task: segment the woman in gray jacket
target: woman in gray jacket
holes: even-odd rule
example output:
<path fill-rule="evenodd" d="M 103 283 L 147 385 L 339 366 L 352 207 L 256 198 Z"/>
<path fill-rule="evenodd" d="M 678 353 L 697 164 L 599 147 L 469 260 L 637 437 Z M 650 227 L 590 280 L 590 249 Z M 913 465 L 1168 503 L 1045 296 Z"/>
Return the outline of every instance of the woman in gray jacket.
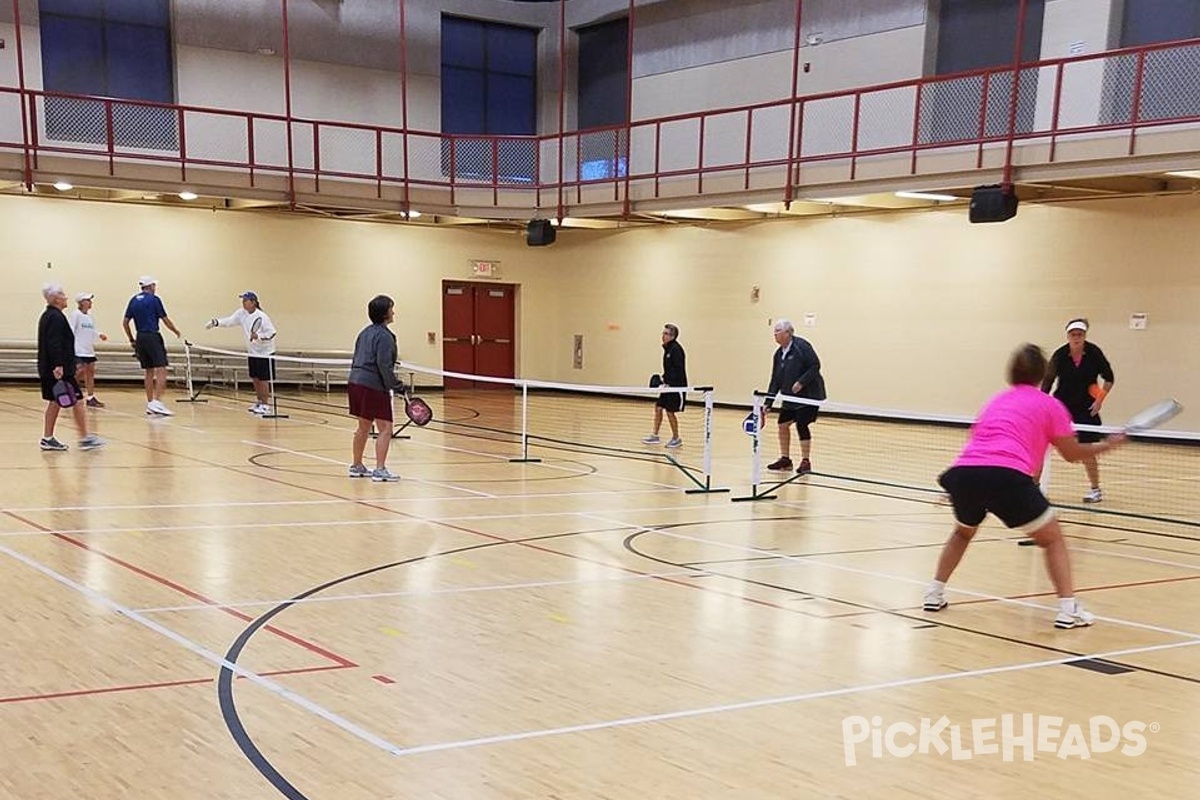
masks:
<path fill-rule="evenodd" d="M 392 392 L 404 392 L 404 383 L 394 374 L 398 357 L 396 338 L 387 326 L 395 320 L 394 300 L 385 295 L 378 295 L 368 303 L 368 315 L 371 322 L 357 337 L 348 383 L 349 411 L 359 422 L 353 438 L 353 461 L 347 472 L 351 478 L 369 477 L 376 482 L 399 481 L 399 476 L 387 470 L 386 461 L 392 438 L 393 424 Z M 377 432 L 375 447 L 375 467 L 372 471 L 363 464 L 364 451 L 373 423 Z"/>

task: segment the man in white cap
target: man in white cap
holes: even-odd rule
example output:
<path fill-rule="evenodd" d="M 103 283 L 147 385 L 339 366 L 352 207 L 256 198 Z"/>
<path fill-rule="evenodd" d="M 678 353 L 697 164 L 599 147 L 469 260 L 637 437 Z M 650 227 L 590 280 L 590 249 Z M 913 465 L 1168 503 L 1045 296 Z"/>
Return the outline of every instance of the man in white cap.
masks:
<path fill-rule="evenodd" d="M 275 338 L 277 333 L 271 320 L 261 308 L 257 294 L 251 290 L 239 295 L 243 305 L 229 316 L 222 318 L 211 318 L 205 328 L 240 326 L 243 330 L 248 350 L 248 369 L 256 394 L 256 403 L 247 410 L 251 413 L 261 415 L 271 413 L 271 382 L 274 377 L 274 354 L 276 350 Z"/>
<path fill-rule="evenodd" d="M 128 304 L 122 324 L 125 333 L 145 373 L 144 383 L 147 402 L 146 411 L 148 415 L 170 416 L 174 413 L 161 401 L 166 387 L 166 368 L 169 364 L 165 344 L 159 329 L 160 321 L 178 337 L 182 334 L 168 316 L 161 300 L 156 294 L 157 279 L 146 274 L 139 279 L 140 293 L 132 297 Z M 131 322 L 135 324 L 136 336 L 131 330 Z"/>
<path fill-rule="evenodd" d="M 77 377 L 83 380 L 87 408 L 102 408 L 106 405 L 95 396 L 95 370 L 97 359 L 95 351 L 95 341 L 107 341 L 107 336 L 97 330 L 94 320 L 90 313 L 93 303 L 94 293 L 78 293 L 75 298 L 78 307 L 69 315 L 70 325 L 75 338 L 75 353 L 77 365 Z"/>

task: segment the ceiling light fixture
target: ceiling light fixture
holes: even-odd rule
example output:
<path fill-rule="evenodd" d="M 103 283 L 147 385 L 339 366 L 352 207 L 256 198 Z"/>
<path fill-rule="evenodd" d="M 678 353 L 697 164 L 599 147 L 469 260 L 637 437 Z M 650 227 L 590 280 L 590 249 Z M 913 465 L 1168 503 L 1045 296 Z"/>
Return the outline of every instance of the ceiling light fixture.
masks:
<path fill-rule="evenodd" d="M 948 202 L 963 199 L 953 195 L 916 191 L 898 191 L 894 193 L 896 197 L 907 199 L 924 200 L 944 202 Z"/>
<path fill-rule="evenodd" d="M 421 218 L 422 215 L 420 211 L 414 209 L 410 209 L 407 213 L 407 218 L 411 220 Z"/>
<path fill-rule="evenodd" d="M 178 193 L 179 198 L 186 201 L 192 201 L 198 199 L 198 195 L 191 191 L 186 190 Z"/>
<path fill-rule="evenodd" d="M 58 181 L 53 184 L 54 188 L 59 191 L 63 192 L 72 190 L 75 187 L 71 183 L 64 181 Z"/>

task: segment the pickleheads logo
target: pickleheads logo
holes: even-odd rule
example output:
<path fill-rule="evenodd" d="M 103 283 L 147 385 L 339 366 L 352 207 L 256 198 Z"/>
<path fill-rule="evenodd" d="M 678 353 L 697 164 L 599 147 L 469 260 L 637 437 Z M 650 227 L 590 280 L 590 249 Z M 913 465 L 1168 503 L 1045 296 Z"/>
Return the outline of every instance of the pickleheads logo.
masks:
<path fill-rule="evenodd" d="M 1093 716 L 1085 723 L 1064 724 L 1064 717 L 1025 713 L 1020 715 L 1006 714 L 999 717 L 971 719 L 967 725 L 954 724 L 944 715 L 936 720 L 923 717 L 917 725 L 902 721 L 885 726 L 882 717 L 850 716 L 841 721 L 846 766 L 855 766 L 862 750 L 877 759 L 885 757 L 905 758 L 917 754 L 950 754 L 953 761 L 998 755 L 1006 762 L 1014 761 L 1018 753 L 1023 761 L 1033 761 L 1036 754 L 1042 753 L 1062 759 L 1075 758 L 1085 760 L 1101 754 L 1116 753 L 1126 757 L 1138 757 L 1147 750 L 1146 734 L 1159 732 L 1159 724 L 1130 721 L 1121 724 L 1111 717 L 1104 715 Z"/>

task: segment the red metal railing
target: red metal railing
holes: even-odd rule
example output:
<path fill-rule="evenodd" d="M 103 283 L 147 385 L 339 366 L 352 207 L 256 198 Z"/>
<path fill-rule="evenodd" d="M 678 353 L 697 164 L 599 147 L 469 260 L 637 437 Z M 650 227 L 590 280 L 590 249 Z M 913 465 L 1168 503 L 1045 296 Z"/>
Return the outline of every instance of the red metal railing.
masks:
<path fill-rule="evenodd" d="M 1200 43 L 1200 39 L 1022 64 L 1019 75 L 1010 67 L 904 81 L 769 102 L 640 120 L 630 124 L 540 136 L 472 136 L 266 113 L 63 94 L 18 87 L 0 87 L 0 153 L 13 152 L 28 160 L 27 175 L 41 172 L 45 158 L 65 156 L 102 161 L 109 176 L 131 179 L 148 163 L 172 168 L 162 179 L 212 184 L 215 172 L 231 194 L 240 184 L 262 190 L 265 177 L 277 176 L 294 192 L 337 198 L 345 181 L 372 185 L 377 199 L 395 199 L 406 209 L 413 189 L 444 191 L 450 204 L 534 209 L 570 190 L 577 204 L 603 201 L 630 204 L 630 195 L 683 197 L 738 191 L 776 192 L 785 201 L 797 196 L 803 169 L 810 184 L 859 180 L 863 164 L 896 158 L 886 177 L 922 176 L 922 159 L 929 154 L 969 150 L 976 170 L 984 167 L 989 147 L 1016 142 L 1045 141 L 1050 163 L 1060 158 L 1062 141 L 1120 132 L 1129 137 L 1123 152 L 1136 156 L 1139 138 L 1150 128 L 1200 124 Z M 102 125 L 94 125 L 97 109 L 102 110 Z"/>

